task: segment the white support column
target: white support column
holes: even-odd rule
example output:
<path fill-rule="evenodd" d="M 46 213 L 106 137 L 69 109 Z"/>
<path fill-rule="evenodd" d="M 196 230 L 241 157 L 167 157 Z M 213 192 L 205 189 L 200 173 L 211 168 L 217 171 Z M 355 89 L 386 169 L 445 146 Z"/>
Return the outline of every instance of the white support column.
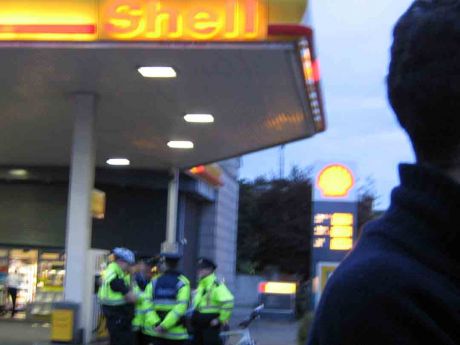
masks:
<path fill-rule="evenodd" d="M 179 186 L 179 170 L 175 168 L 171 170 L 171 176 L 168 187 L 167 219 L 166 240 L 162 245 L 162 251 L 174 252 L 178 252 L 177 235 L 177 218 L 178 208 Z"/>
<path fill-rule="evenodd" d="M 91 195 L 94 185 L 95 163 L 95 132 L 96 96 L 92 94 L 77 94 L 73 96 L 74 118 L 74 127 L 70 174 L 68 205 L 67 216 L 66 249 L 65 301 L 80 304 L 80 316 L 76 323 L 80 329 L 91 312 L 91 291 L 88 283 L 92 274 L 89 270 L 88 252 L 90 247 L 92 218 L 91 217 Z"/>

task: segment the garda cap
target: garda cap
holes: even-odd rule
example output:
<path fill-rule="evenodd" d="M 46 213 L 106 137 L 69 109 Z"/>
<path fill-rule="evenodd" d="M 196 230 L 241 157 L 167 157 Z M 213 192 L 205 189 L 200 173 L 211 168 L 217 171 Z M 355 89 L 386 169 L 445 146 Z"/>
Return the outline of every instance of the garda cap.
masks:
<path fill-rule="evenodd" d="M 210 269 L 215 270 L 217 269 L 217 265 L 211 260 L 203 257 L 198 259 L 198 265 L 197 265 L 199 269 Z"/>

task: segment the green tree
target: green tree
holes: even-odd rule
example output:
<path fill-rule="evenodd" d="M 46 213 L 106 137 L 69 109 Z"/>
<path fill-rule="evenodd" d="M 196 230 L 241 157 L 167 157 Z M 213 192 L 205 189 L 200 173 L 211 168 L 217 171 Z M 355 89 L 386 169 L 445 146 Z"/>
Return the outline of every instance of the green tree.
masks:
<path fill-rule="evenodd" d="M 308 275 L 310 250 L 311 198 L 311 183 L 307 173 L 295 167 L 287 179 L 277 179 L 269 180 L 262 178 L 257 179 L 253 182 L 241 181 L 240 186 L 240 202 L 238 248 L 238 264 L 239 270 L 248 273 L 259 272 L 270 266 L 277 267 L 281 272 Z"/>

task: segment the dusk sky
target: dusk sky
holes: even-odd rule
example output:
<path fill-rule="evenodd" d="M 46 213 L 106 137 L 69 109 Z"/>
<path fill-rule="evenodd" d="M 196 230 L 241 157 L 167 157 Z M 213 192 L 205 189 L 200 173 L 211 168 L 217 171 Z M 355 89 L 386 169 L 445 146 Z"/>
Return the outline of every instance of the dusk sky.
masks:
<path fill-rule="evenodd" d="M 313 0 L 311 5 L 312 17 L 320 63 L 322 79 L 322 89 L 325 99 L 328 128 L 327 132 L 310 139 L 287 145 L 285 150 L 286 172 L 296 165 L 302 168 L 311 166 L 318 161 L 331 161 L 338 160 L 356 162 L 358 169 L 358 177 L 361 184 L 369 177 L 374 178 L 376 191 L 379 197 L 376 209 L 384 209 L 388 206 L 391 189 L 398 184 L 397 166 L 401 162 L 414 162 L 414 155 L 407 138 L 397 123 L 386 97 L 385 80 L 388 68 L 392 29 L 399 16 L 406 10 L 412 1 L 406 0 Z M 242 161 L 241 178 L 251 179 L 263 175 L 271 176 L 279 171 L 279 149 L 271 149 L 245 156 Z"/>

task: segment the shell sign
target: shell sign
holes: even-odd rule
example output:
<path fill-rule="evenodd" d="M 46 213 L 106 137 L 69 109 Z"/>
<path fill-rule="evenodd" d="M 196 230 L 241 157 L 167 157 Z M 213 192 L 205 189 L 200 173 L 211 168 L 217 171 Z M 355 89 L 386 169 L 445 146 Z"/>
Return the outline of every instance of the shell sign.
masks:
<path fill-rule="evenodd" d="M 322 197 L 327 198 L 344 198 L 348 197 L 350 190 L 355 186 L 355 180 L 352 172 L 349 168 L 344 165 L 340 164 L 333 164 L 326 167 L 318 174 L 317 183 L 317 187 L 320 189 Z"/>
<path fill-rule="evenodd" d="M 0 41 L 208 41 L 259 41 L 268 39 L 269 24 L 299 24 L 307 8 L 307 0 L 0 0 Z"/>

